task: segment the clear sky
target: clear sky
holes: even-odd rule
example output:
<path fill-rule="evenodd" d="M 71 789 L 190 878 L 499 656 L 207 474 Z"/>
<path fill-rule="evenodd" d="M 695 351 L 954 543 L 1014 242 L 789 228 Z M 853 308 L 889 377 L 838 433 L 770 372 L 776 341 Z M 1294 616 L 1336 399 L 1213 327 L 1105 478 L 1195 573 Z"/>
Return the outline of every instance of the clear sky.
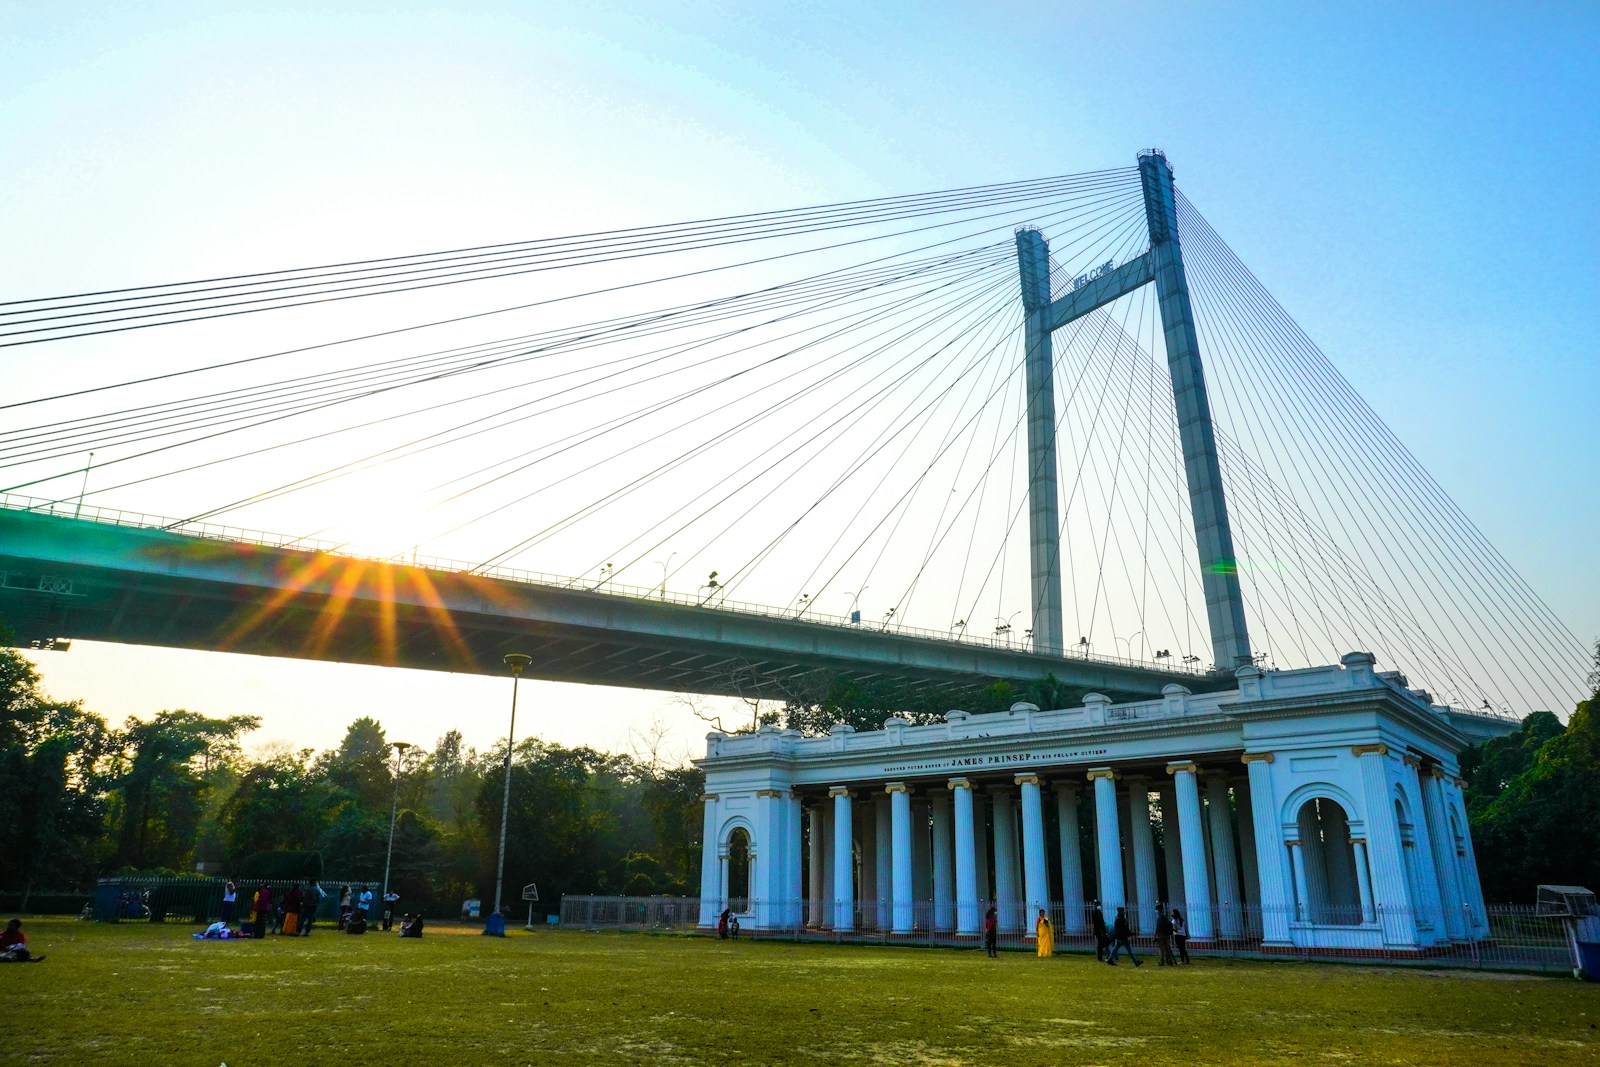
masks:
<path fill-rule="evenodd" d="M 1600 11 L 1594 4 L 629 4 L 222 3 L 12 4 L 0 16 L 0 295 L 35 296 L 1124 166 L 1146 145 L 1165 149 L 1186 194 L 1494 543 L 1582 640 L 1600 634 L 1596 483 L 1600 216 L 1595 209 L 1600 73 L 1592 52 Z M 82 643 L 38 660 L 55 695 L 82 698 L 113 719 L 172 707 L 263 716 L 260 739 L 331 745 L 356 714 L 377 715 L 395 736 L 428 743 L 450 725 L 485 746 L 503 729 L 503 685 L 496 680 Z M 537 684 L 523 730 L 617 749 L 659 717 L 688 749 L 703 728 L 663 696 Z M 72 343 L 0 351 L 0 381 L 29 396 L 57 381 L 193 362 L 224 335 L 163 329 L 127 348 Z M 107 503 L 164 511 L 156 494 Z"/>

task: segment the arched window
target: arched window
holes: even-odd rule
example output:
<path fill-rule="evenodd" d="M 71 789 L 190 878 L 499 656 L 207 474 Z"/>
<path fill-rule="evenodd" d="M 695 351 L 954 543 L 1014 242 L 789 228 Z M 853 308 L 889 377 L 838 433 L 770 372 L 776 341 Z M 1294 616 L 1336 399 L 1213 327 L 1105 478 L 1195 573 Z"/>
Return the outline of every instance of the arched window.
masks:
<path fill-rule="evenodd" d="M 1298 816 L 1299 833 L 1304 853 L 1307 916 L 1312 923 L 1335 925 L 1359 925 L 1362 921 L 1358 875 L 1346 811 L 1337 801 L 1323 797 L 1308 800 L 1301 806 Z"/>
<path fill-rule="evenodd" d="M 727 890 L 728 906 L 736 913 L 747 912 L 750 892 L 750 840 L 748 832 L 742 828 L 735 828 L 729 836 L 727 866 L 728 877 Z"/>

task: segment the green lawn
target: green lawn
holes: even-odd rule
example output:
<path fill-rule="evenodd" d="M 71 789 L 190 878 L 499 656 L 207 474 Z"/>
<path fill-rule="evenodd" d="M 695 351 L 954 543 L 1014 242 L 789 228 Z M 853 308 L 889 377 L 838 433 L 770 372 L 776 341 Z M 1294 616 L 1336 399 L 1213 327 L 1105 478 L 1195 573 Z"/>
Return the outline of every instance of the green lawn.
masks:
<path fill-rule="evenodd" d="M 195 942 L 188 926 L 29 920 L 24 927 L 44 964 L 0 966 L 0 1063 L 262 1065 L 737 1063 L 778 1064 L 1214 1064 L 1594 1064 L 1600 1061 L 1600 988 L 1566 979 L 1322 965 L 1201 960 L 1185 969 L 1106 967 L 1082 956 L 985 958 L 981 951 L 928 950 L 546 932 L 491 939 L 445 927 L 417 942 L 380 934 L 356 938 L 320 930 L 314 937 L 233 944 Z"/>

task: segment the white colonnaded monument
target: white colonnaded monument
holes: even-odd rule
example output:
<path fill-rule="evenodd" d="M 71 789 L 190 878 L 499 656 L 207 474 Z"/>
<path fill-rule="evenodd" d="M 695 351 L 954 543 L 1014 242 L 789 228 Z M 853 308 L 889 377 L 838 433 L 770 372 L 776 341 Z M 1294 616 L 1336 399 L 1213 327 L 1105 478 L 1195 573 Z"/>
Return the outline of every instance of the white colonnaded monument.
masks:
<path fill-rule="evenodd" d="M 870 733 L 837 724 L 826 738 L 768 727 L 748 735 L 711 734 L 707 744 L 700 924 L 711 927 L 726 907 L 750 930 L 820 930 L 966 938 L 978 935 L 986 909 L 996 907 L 1001 931 L 1030 937 L 1038 908 L 1053 908 L 1062 934 L 1083 934 L 1096 898 L 1109 918 L 1125 906 L 1135 932 L 1153 933 L 1158 903 L 1183 911 L 1192 943 L 1247 940 L 1265 952 L 1309 949 L 1421 956 L 1487 938 L 1488 928 L 1456 760 L 1471 740 L 1516 726 L 1439 706 L 1397 672 L 1377 672 L 1373 654 L 1353 651 L 1334 666 L 1262 672 L 1252 651 L 1200 348 L 1183 262 L 1172 170 L 1163 152 L 1150 149 L 1137 157 L 1150 244 L 1145 252 L 1059 287 L 1052 283 L 1050 249 L 1039 229 L 1016 232 L 1026 351 L 1032 648 L 1048 655 L 1064 654 L 1052 334 L 1147 284 L 1156 290 L 1215 668 L 1204 694 L 1170 683 L 1156 699 L 1120 704 L 1091 691 L 1078 707 L 971 715 L 952 710 L 941 724 L 915 726 L 898 716 Z"/>
<path fill-rule="evenodd" d="M 1136 932 L 1152 933 L 1159 903 L 1186 914 L 1192 943 L 1246 939 L 1268 952 L 1310 948 L 1418 956 L 1489 935 L 1456 760 L 1478 725 L 1472 715 L 1437 705 L 1395 672 L 1376 672 L 1371 654 L 1351 652 L 1336 666 L 1267 672 L 1250 665 L 1236 670 L 1237 689 L 1200 695 L 1174 684 L 1157 700 L 1118 704 L 1091 692 L 1079 707 L 1045 710 L 1023 704 L 995 714 L 948 713 L 943 723 L 920 726 L 892 717 L 881 731 L 857 732 L 842 723 L 819 739 L 771 726 L 746 735 L 709 734 L 706 773 L 700 924 L 712 927 L 725 906 L 751 931 L 799 929 L 974 938 L 991 904 L 1004 932 L 1031 936 L 1038 908 L 1050 909 L 1064 934 L 1084 934 L 1095 898 L 1110 916 L 1125 905 Z"/>

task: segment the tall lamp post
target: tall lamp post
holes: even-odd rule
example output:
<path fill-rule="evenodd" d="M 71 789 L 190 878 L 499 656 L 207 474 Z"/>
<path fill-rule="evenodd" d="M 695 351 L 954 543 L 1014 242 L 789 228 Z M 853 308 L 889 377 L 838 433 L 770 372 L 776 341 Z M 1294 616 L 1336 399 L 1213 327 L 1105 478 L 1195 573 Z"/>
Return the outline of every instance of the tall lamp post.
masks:
<path fill-rule="evenodd" d="M 393 846 L 397 812 L 398 787 L 400 774 L 400 766 L 403 752 L 413 746 L 406 742 L 390 742 L 395 751 L 395 769 L 390 822 L 383 885 L 383 904 L 386 914 L 390 904 L 388 898 Z"/>
<path fill-rule="evenodd" d="M 504 661 L 513 673 L 513 694 L 506 752 L 503 770 L 504 782 L 502 816 L 499 841 L 495 897 L 493 915 L 501 915 L 503 878 L 508 821 L 511 765 L 518 687 L 521 672 L 531 663 L 531 656 L 519 653 L 509 653 L 504 656 Z"/>

